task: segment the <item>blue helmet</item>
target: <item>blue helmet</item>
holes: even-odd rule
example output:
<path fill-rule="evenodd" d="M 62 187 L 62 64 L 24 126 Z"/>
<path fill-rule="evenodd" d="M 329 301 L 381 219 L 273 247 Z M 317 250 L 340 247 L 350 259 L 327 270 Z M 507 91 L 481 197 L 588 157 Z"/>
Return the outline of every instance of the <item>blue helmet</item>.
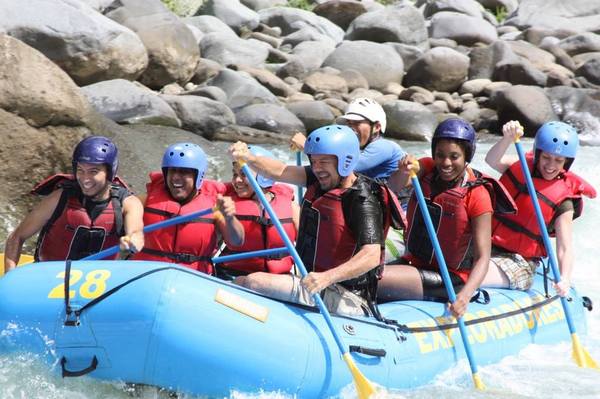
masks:
<path fill-rule="evenodd" d="M 348 126 L 334 124 L 325 126 L 314 130 L 308 137 L 305 144 L 304 153 L 309 156 L 312 155 L 336 155 L 338 162 L 338 172 L 340 176 L 347 177 L 354 169 L 357 165 L 360 153 L 360 146 L 359 141 L 354 131 Z"/>
<path fill-rule="evenodd" d="M 270 158 L 277 158 L 271 152 L 262 147 L 255 145 L 248 146 L 251 153 L 256 156 L 262 156 Z M 257 173 L 256 179 L 260 187 L 267 188 L 273 186 L 274 180 L 263 176 Z"/>
<path fill-rule="evenodd" d="M 196 175 L 195 188 L 199 190 L 208 165 L 208 162 L 205 153 L 199 145 L 192 143 L 187 143 L 177 143 L 172 145 L 167 148 L 163 156 L 162 163 L 162 167 L 163 175 L 166 180 L 167 172 L 167 168 L 186 168 L 196 170 Z"/>
<path fill-rule="evenodd" d="M 118 151 L 116 146 L 111 140 L 106 137 L 100 136 L 91 136 L 85 138 L 77 144 L 73 152 L 72 161 L 73 174 L 76 175 L 77 163 L 102 164 L 106 164 L 108 168 L 107 171 L 107 177 L 110 182 L 116 177 L 118 166 Z"/>
<path fill-rule="evenodd" d="M 464 120 L 459 118 L 450 118 L 441 122 L 437 127 L 433 135 L 431 147 L 432 153 L 432 157 L 434 157 L 435 148 L 439 139 L 450 139 L 466 141 L 468 145 L 468 153 L 464 155 L 467 162 L 471 162 L 476 148 L 476 134 L 474 129 L 471 124 Z"/>
<path fill-rule="evenodd" d="M 567 158 L 565 165 L 565 170 L 569 169 L 576 156 L 579 141 L 577 131 L 570 125 L 566 123 L 557 121 L 551 121 L 543 124 L 538 130 L 534 140 L 535 162 L 537 162 L 540 151 Z"/>

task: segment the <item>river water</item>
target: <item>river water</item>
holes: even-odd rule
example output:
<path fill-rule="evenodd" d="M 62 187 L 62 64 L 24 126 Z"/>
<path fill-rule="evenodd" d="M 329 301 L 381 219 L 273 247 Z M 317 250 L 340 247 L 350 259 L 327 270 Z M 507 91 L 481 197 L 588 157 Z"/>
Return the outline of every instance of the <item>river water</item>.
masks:
<path fill-rule="evenodd" d="M 484 392 L 476 392 L 472 387 L 469 368 L 466 362 L 441 375 L 427 387 L 411 391 L 384 392 L 381 397 L 425 399 L 434 397 L 438 399 L 491 398 L 600 398 L 600 372 L 578 368 L 571 359 L 571 342 L 548 346 L 531 345 L 516 356 L 506 358 L 500 363 L 479 368 L 484 382 L 489 389 Z M 51 372 L 32 355 L 0 355 L 0 399 L 30 399 L 34 398 L 79 399 L 132 398 L 132 389 L 119 384 L 101 382 L 86 378 L 62 379 L 56 374 Z M 593 233 L 600 225 L 600 199 L 585 202 L 584 215 L 574 223 L 576 263 L 573 280 L 578 289 L 593 300 L 596 308 L 588 316 L 588 334 L 579 333 L 583 346 L 599 364 L 600 362 L 600 238 Z M 572 169 L 600 189 L 600 149 L 596 147 L 582 147 Z M 494 175 L 492 171 L 484 165 L 483 157 L 495 139 L 485 138 L 478 146 L 478 150 L 473 163 L 476 168 Z M 247 398 L 276 399 L 289 397 L 275 392 L 249 393 L 232 392 L 230 398 Z M 230 176 L 228 159 L 218 159 L 216 151 L 210 164 L 217 168 L 219 177 L 227 180 Z M 418 156 L 429 155 L 429 144 L 400 142 L 405 149 Z M 165 393 L 146 388 L 139 391 L 135 396 L 147 399 L 160 399 L 169 397 Z M 292 156 L 283 148 L 273 148 L 277 156 L 292 162 Z M 348 387 L 340 394 L 341 398 L 355 398 L 352 387 Z M 531 141 L 527 140 L 523 142 L 526 149 L 531 148 Z M 227 143 L 217 143 L 216 147 L 226 149 Z"/>

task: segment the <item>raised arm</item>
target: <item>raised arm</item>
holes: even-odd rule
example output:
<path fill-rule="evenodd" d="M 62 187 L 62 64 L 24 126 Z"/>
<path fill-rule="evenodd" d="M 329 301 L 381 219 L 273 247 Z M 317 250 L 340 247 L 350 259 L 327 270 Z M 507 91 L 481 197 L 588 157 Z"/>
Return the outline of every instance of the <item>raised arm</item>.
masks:
<path fill-rule="evenodd" d="M 144 236 L 143 229 L 144 225 L 143 220 L 143 214 L 144 210 L 142 202 L 139 198 L 133 195 L 131 195 L 123 200 L 123 212 L 125 236 L 121 237 L 120 242 L 121 250 L 127 250 L 134 253 L 140 251 L 144 245 Z"/>
<path fill-rule="evenodd" d="M 491 147 L 486 156 L 485 160 L 488 165 L 500 173 L 504 173 L 512 164 L 518 161 L 518 156 L 514 155 L 507 155 L 505 154 L 509 146 L 514 145 L 515 140 L 523 135 L 523 129 L 518 121 L 510 121 L 503 125 L 502 131 L 503 135 L 500 141 L 499 141 Z"/>
<path fill-rule="evenodd" d="M 398 163 L 398 169 L 393 173 L 388 180 L 387 184 L 393 192 L 397 193 L 409 184 L 410 171 L 416 168 L 416 172 L 419 173 L 420 168 L 419 164 L 417 160 L 414 156 L 410 154 L 406 154 Z"/>
<path fill-rule="evenodd" d="M 272 179 L 278 181 L 296 185 L 306 185 L 306 173 L 303 166 L 297 166 L 287 165 L 279 160 L 261 156 L 255 156 L 250 152 L 246 143 L 239 141 L 232 145 L 229 149 L 230 155 L 234 162 L 240 160 L 247 163 L 251 169 L 264 176 Z"/>
<path fill-rule="evenodd" d="M 58 204 L 62 191 L 60 189 L 54 191 L 49 195 L 41 200 L 41 202 L 27 215 L 14 232 L 9 235 L 5 245 L 4 266 L 5 273 L 15 268 L 19 260 L 24 242 L 29 238 L 41 230 L 50 218 Z"/>

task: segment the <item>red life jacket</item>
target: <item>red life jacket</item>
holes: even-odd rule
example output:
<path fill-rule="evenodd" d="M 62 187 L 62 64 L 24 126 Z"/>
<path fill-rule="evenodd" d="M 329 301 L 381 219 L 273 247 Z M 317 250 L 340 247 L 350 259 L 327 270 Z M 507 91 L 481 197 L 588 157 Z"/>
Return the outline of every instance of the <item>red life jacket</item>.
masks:
<path fill-rule="evenodd" d="M 516 202 L 519 210 L 518 215 L 499 215 L 494 218 L 492 228 L 492 236 L 493 244 L 510 252 L 518 253 L 526 258 L 543 257 L 547 256 L 546 251 L 536 217 L 535 210 L 528 192 L 520 162 L 516 162 L 507 169 L 500 179 Z M 574 206 L 574 219 L 581 215 L 583 207 L 582 194 L 592 199 L 597 195 L 594 188 L 582 178 L 569 171 L 564 171 L 551 181 L 538 177 L 532 177 L 544 220 L 547 228 L 555 216 L 556 210 L 565 199 L 572 199 Z M 533 168 L 533 155 L 530 151 L 525 155 L 530 172 Z M 551 231 L 549 235 L 553 236 L 555 232 Z"/>
<path fill-rule="evenodd" d="M 231 183 L 226 183 L 227 189 L 226 195 L 231 196 L 236 206 L 236 217 L 244 227 L 245 241 L 241 246 L 229 246 L 224 249 L 222 255 L 282 247 L 285 245 L 269 216 L 256 201 L 250 198 L 242 198 L 238 197 Z M 275 184 L 267 190 L 275 195 L 270 203 L 288 236 L 292 242 L 296 240 L 296 230 L 293 223 L 292 210 L 291 204 L 294 198 L 294 192 L 292 188 L 283 184 Z M 289 272 L 293 264 L 292 256 L 285 256 L 279 259 L 256 258 L 219 264 L 221 267 L 247 273 L 261 271 L 280 274 Z"/>
<path fill-rule="evenodd" d="M 333 189 L 316 198 L 320 188 L 317 182 L 307 187 L 302 207 L 300 226 L 300 232 L 298 233 L 297 250 L 308 271 L 315 271 L 319 272 L 331 269 L 351 259 L 358 250 L 357 241 L 345 219 L 342 204 L 342 198 L 348 189 Z M 385 185 L 358 174 L 357 185 L 363 178 L 369 184 L 376 184 L 379 190 L 379 196 L 384 212 L 384 238 L 391 224 L 396 228 L 404 228 L 406 225 L 404 213 L 394 194 Z M 374 273 L 370 273 L 345 282 L 344 285 L 352 289 L 362 287 L 374 278 L 378 278 L 381 268 L 379 267 Z M 382 253 L 380 265 L 383 263 L 384 254 L 382 242 Z"/>
<path fill-rule="evenodd" d="M 125 183 L 118 176 L 110 189 L 110 198 L 108 203 L 99 205 L 100 213 L 92 220 L 80 200 L 84 197 L 74 176 L 69 174 L 58 174 L 49 177 L 34 187 L 32 193 L 38 195 L 47 195 L 58 188 L 63 190 L 58 203 L 52 215 L 46 223 L 39 234 L 34 257 L 36 261 L 67 260 L 77 260 L 105 249 L 119 244 L 119 239 L 124 233 L 122 206 L 123 200 L 130 194 Z M 119 254 L 115 254 L 111 259 L 116 259 Z"/>
<path fill-rule="evenodd" d="M 134 260 L 152 260 L 179 264 L 205 273 L 212 274 L 211 257 L 214 253 L 217 241 L 217 234 L 213 214 L 192 221 L 157 230 L 146 234 L 144 248 L 134 256 Z M 166 187 L 162 172 L 151 172 L 150 181 L 147 185 L 147 196 L 144 211 L 144 225 L 154 224 L 171 218 L 196 212 L 214 206 L 216 202 L 217 194 L 224 193 L 225 188 L 222 183 L 206 179 L 203 180 L 199 193 L 189 202 L 183 205 L 173 200 Z"/>
<path fill-rule="evenodd" d="M 435 167 L 432 158 L 423 158 L 421 162 L 424 168 L 423 176 L 419 179 L 425 199 L 447 267 L 466 281 L 472 266 L 472 258 L 471 243 L 472 239 L 471 222 L 468 214 L 466 201 L 468 192 L 476 187 L 483 185 L 487 190 L 491 198 L 493 209 L 498 212 L 508 213 L 515 212 L 516 208 L 512 199 L 504 187 L 494 179 L 474 169 L 467 167 L 467 180 L 459 186 L 443 191 L 431 199 L 431 192 L 434 176 Z M 406 236 L 407 250 L 405 257 L 413 265 L 418 268 L 435 269 L 439 268 L 433 247 L 430 239 L 414 193 L 408 204 L 408 228 Z"/>

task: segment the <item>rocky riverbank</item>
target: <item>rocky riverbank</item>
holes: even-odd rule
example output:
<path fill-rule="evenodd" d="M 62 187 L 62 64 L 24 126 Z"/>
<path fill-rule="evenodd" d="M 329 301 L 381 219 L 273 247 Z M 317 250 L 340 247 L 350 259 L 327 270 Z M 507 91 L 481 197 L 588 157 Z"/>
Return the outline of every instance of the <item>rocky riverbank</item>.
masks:
<path fill-rule="evenodd" d="M 600 3 L 581 0 L 563 2 L 552 0 L 438 0 L 398 1 L 385 6 L 373 1 L 333 0 L 314 3 L 311 11 L 286 7 L 282 0 L 186 0 L 180 16 L 173 13 L 160 0 L 0 0 L 0 134 L 4 141 L 0 151 L 0 177 L 6 186 L 0 195 L 0 211 L 7 230 L 13 218 L 31 205 L 27 193 L 33 184 L 50 173 L 69 170 L 71 148 L 83 136 L 94 133 L 115 137 L 122 151 L 122 173 L 140 190 L 148 170 L 157 167 L 163 147 L 175 140 L 198 141 L 215 157 L 220 153 L 208 140 L 263 142 L 283 142 L 295 131 L 308 132 L 334 120 L 354 97 L 371 97 L 382 104 L 388 117 L 387 135 L 392 138 L 427 141 L 439 121 L 454 114 L 471 121 L 480 133 L 495 132 L 505 120 L 520 119 L 531 136 L 543 121 L 558 119 L 574 123 L 588 144 L 600 144 Z M 508 16 L 499 23 L 497 17 Z"/>

